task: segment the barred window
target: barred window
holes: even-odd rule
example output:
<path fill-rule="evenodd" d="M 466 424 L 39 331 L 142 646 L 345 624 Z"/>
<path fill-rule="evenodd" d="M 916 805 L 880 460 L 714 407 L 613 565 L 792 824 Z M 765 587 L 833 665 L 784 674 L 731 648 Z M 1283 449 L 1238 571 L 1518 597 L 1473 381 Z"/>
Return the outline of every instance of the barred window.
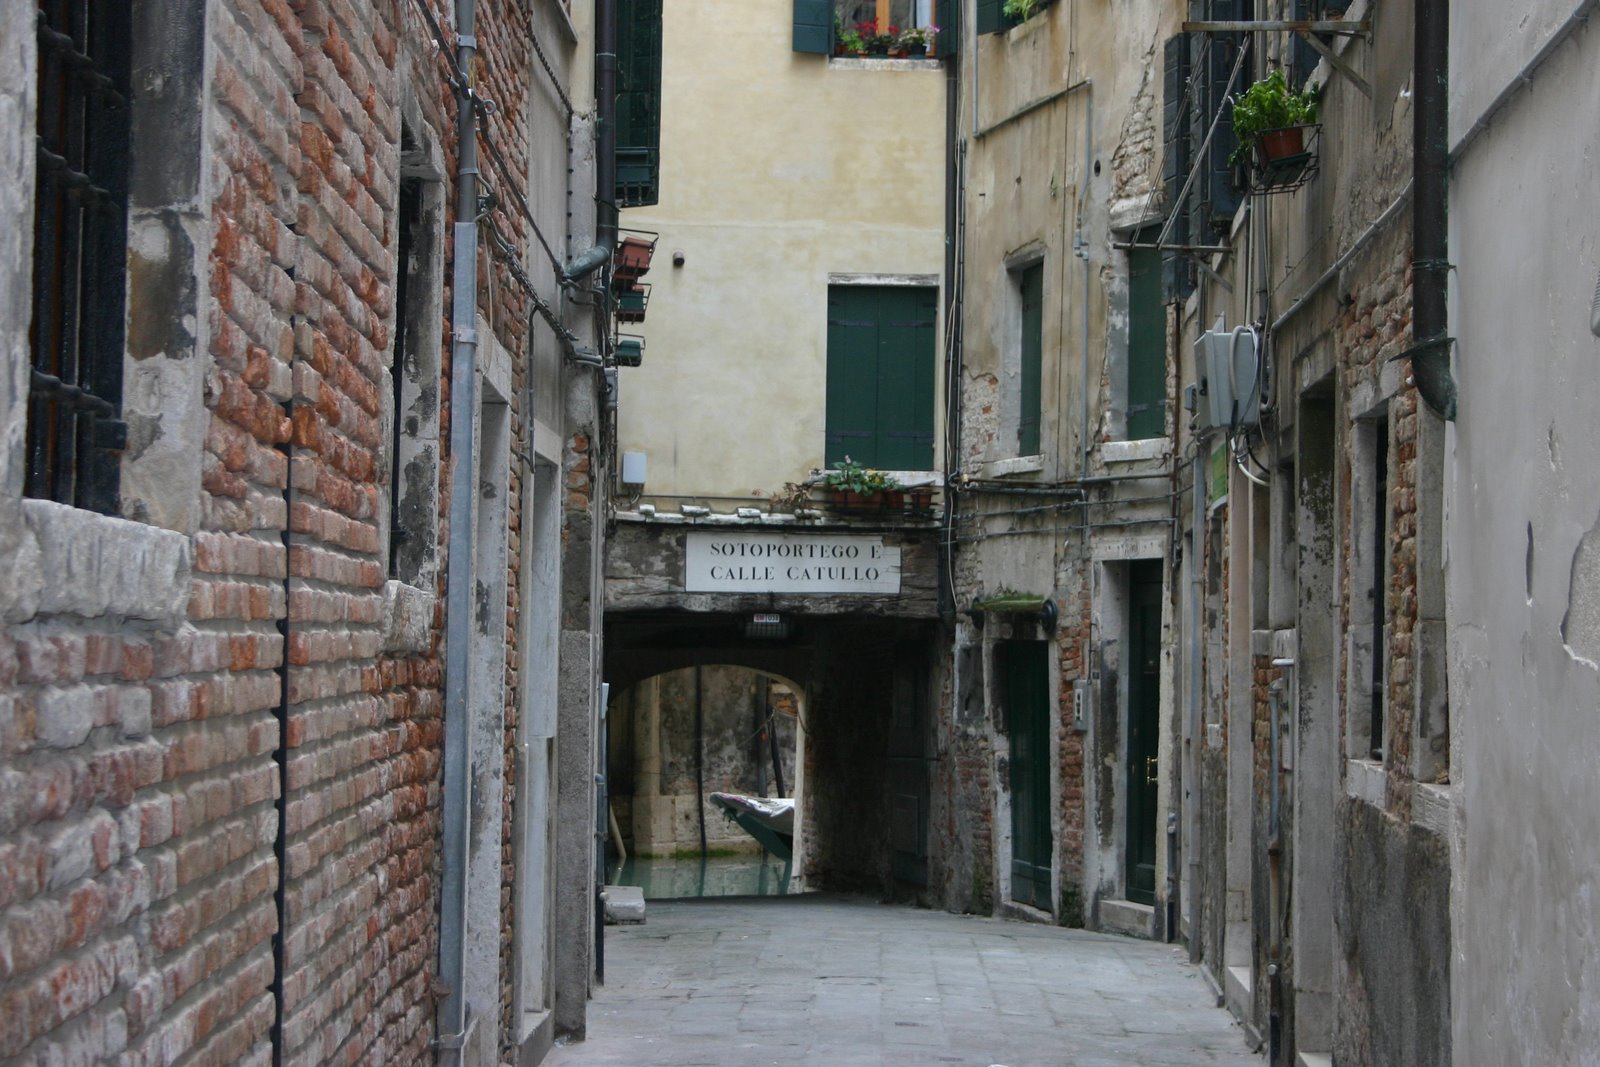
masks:
<path fill-rule="evenodd" d="M 125 309 L 128 182 L 131 108 L 129 47 L 133 29 L 126 0 L 40 0 L 38 20 L 37 180 L 33 254 L 34 282 L 25 493 L 101 512 L 117 511 L 119 453 L 126 445 L 126 427 L 120 418 Z"/>

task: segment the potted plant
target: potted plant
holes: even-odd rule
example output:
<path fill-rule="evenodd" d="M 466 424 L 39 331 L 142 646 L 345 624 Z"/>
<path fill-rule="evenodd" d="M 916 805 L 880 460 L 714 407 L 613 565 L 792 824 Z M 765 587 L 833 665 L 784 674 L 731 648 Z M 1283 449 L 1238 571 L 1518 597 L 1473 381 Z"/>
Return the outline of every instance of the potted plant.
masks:
<path fill-rule="evenodd" d="M 1305 131 L 1316 122 L 1321 87 L 1310 85 L 1300 92 L 1291 91 L 1281 69 L 1276 69 L 1233 100 L 1232 122 L 1238 145 L 1228 161 L 1233 164 L 1245 160 L 1254 152 L 1262 162 L 1268 163 L 1304 153 L 1306 149 Z"/>
<path fill-rule="evenodd" d="M 1021 23 L 1027 21 L 1045 5 L 1045 0 L 1005 0 L 1002 9 L 1004 17 L 1014 23 Z"/>
<path fill-rule="evenodd" d="M 843 23 L 837 10 L 835 9 L 833 34 L 835 55 L 843 56 L 848 55 L 859 55 L 865 52 L 865 43 L 862 35 L 857 27 L 846 28 Z"/>
<path fill-rule="evenodd" d="M 921 57 L 926 55 L 929 50 L 934 44 L 939 30 L 937 26 L 931 25 L 923 27 L 914 27 L 902 31 L 899 37 L 900 46 L 910 57 Z"/>
<path fill-rule="evenodd" d="M 885 472 L 868 468 L 848 457 L 837 463 L 822 477 L 822 485 L 828 490 L 831 507 L 844 512 L 867 513 L 901 510 L 904 505 L 904 495 L 900 483 L 891 475 Z"/>

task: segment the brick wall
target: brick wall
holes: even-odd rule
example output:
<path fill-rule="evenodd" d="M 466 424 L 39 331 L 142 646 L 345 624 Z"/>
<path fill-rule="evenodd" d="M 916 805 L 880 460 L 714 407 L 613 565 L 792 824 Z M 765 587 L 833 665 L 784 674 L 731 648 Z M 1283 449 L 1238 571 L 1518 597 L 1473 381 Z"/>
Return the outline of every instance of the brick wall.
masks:
<path fill-rule="evenodd" d="M 30 503 L 45 530 L 68 530 L 106 558 L 83 553 L 62 583 L 106 581 L 120 568 L 154 567 L 135 548 L 166 535 L 183 545 L 165 575 L 186 604 L 176 614 L 111 597 L 91 611 L 60 595 L 11 611 L 0 637 L 0 1060 L 267 1063 L 277 1040 L 285 1062 L 430 1062 L 436 993 L 442 712 L 441 607 L 421 652 L 385 647 L 387 395 L 394 328 L 400 115 L 406 85 L 452 164 L 453 99 L 414 3 L 338 0 L 220 0 L 207 7 L 202 163 L 207 260 L 197 286 L 206 369 L 202 406 L 191 413 L 174 401 L 169 416 L 202 420 L 197 530 L 177 533 Z M 525 107 L 531 74 L 524 4 L 481 2 L 481 91 L 499 103 L 488 130 L 521 180 L 530 149 Z M 502 346 L 523 352 L 528 308 L 522 289 L 485 253 L 480 301 Z M 507 674 L 506 894 L 508 898 L 518 678 Z M 519 523 L 512 518 L 506 640 L 518 632 Z M 516 409 L 512 454 L 528 450 L 528 424 Z M 519 247 L 530 238 L 512 212 L 497 215 Z M 520 514 L 521 467 L 511 464 L 511 515 Z"/>

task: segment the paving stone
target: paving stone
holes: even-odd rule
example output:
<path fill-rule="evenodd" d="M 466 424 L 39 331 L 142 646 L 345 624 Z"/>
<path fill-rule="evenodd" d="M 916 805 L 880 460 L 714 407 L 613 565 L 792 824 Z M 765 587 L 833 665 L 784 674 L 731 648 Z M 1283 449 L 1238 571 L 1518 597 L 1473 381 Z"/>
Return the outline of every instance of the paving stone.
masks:
<path fill-rule="evenodd" d="M 917 1067 L 944 1063 L 978 1067 L 1096 1067 L 1100 1065 L 1263 1067 L 1228 1013 L 1216 1007 L 1196 968 L 1174 946 L 1058 928 L 882 905 L 852 898 L 795 896 L 727 901 L 652 902 L 650 925 L 607 929 L 606 979 L 589 1010 L 588 1041 L 556 1047 L 545 1062 L 550 1067 Z"/>

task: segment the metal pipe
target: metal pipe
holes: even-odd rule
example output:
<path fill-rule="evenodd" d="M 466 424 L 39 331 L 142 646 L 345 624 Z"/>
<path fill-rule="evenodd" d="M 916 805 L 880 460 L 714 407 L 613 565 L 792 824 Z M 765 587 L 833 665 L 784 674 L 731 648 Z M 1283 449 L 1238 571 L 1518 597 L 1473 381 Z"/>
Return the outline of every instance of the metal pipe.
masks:
<path fill-rule="evenodd" d="M 460 1064 L 471 1024 L 464 989 L 470 819 L 470 788 L 469 716 L 471 712 L 470 636 L 474 583 L 473 551 L 476 544 L 475 433 L 478 398 L 476 356 L 478 203 L 477 118 L 471 79 L 476 49 L 474 0 L 456 0 L 457 66 L 465 77 L 456 84 L 457 134 L 457 196 L 454 229 L 451 380 L 451 467 L 446 618 L 444 747 L 443 764 L 440 974 L 446 989 L 437 1022 L 441 1064 Z"/>
<path fill-rule="evenodd" d="M 1408 181 L 1405 187 L 1397 197 L 1337 259 L 1280 315 L 1272 322 L 1270 330 L 1274 332 L 1282 328 L 1284 324 L 1307 305 L 1318 292 L 1341 271 L 1344 267 L 1410 200 L 1414 185 L 1413 181 Z"/>
<path fill-rule="evenodd" d="M 1181 844 L 1189 850 L 1188 862 L 1191 873 L 1190 887 L 1197 886 L 1201 856 L 1198 846 L 1199 780 L 1198 768 L 1200 746 L 1201 668 L 1199 644 L 1201 629 L 1202 574 L 1204 559 L 1205 486 L 1202 477 L 1203 465 L 1197 456 L 1192 465 L 1192 534 L 1186 560 L 1190 587 L 1189 622 L 1184 634 L 1186 665 L 1189 677 L 1189 690 L 1187 696 L 1189 786 L 1183 799 L 1186 808 L 1185 829 L 1194 840 L 1186 837 Z M 1190 936 L 1189 953 L 1191 962 L 1199 962 L 1201 938 Z M 1196 892 L 1193 899 L 1201 899 Z"/>
<path fill-rule="evenodd" d="M 1009 115 L 975 132 L 973 136 L 973 140 L 981 140 L 993 132 L 1029 114 L 1071 94 L 1077 90 L 1089 84 L 1089 79 L 1085 79 L 1053 92 L 1028 103 Z"/>
<path fill-rule="evenodd" d="M 618 208 L 616 202 L 616 0 L 597 0 L 595 5 L 597 142 L 595 171 L 597 190 L 596 245 L 610 250 L 617 242 Z"/>
<path fill-rule="evenodd" d="M 1535 73 L 1574 33 L 1586 26 L 1600 4 L 1600 0 L 1582 0 L 1572 14 L 1508 83 L 1450 150 L 1450 162 L 1453 166 L 1489 127 L 1497 115 L 1523 90 L 1531 87 Z"/>
<path fill-rule="evenodd" d="M 1447 285 L 1449 272 L 1446 199 L 1449 170 L 1447 116 L 1448 98 L 1449 0 L 1414 0 L 1415 40 L 1413 119 L 1415 203 L 1412 220 L 1413 254 L 1412 277 L 1412 375 L 1421 398 L 1437 416 L 1452 421 L 1456 412 L 1456 387 L 1450 371 L 1451 346 L 1442 342 L 1447 334 Z"/>
<path fill-rule="evenodd" d="M 1083 233 L 1083 217 L 1093 166 L 1093 100 L 1092 83 L 1087 79 L 1079 83 L 1087 92 L 1085 125 L 1083 170 L 1080 179 L 1080 189 L 1074 250 L 1083 263 L 1081 316 L 1080 359 L 1081 424 L 1080 429 L 1080 481 L 1088 478 L 1089 462 L 1089 419 L 1090 415 L 1089 392 L 1089 321 L 1092 266 L 1090 260 L 1087 240 Z"/>
<path fill-rule="evenodd" d="M 697 791 L 697 808 L 701 851 L 702 862 L 708 853 L 704 790 L 704 740 L 703 685 L 702 666 L 695 665 L 695 771 Z"/>

